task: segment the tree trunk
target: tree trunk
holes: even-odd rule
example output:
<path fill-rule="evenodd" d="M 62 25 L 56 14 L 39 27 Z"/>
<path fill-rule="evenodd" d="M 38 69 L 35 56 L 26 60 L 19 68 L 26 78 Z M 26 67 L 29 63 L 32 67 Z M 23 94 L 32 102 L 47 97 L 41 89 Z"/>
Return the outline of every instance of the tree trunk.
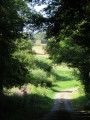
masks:
<path fill-rule="evenodd" d="M 4 75 L 4 71 L 5 67 L 4 69 L 5 64 L 4 66 L 4 61 L 3 56 L 0 56 L 0 95 L 4 94 L 3 93 L 3 85 Z"/>
<path fill-rule="evenodd" d="M 81 70 L 81 73 L 82 81 L 84 85 L 86 93 L 90 93 L 90 75 L 88 74 L 90 74 L 89 70 L 88 70 L 84 68 L 84 69 Z"/>
<path fill-rule="evenodd" d="M 1 78 L 0 83 L 0 95 L 4 94 L 3 93 L 3 82 Z"/>

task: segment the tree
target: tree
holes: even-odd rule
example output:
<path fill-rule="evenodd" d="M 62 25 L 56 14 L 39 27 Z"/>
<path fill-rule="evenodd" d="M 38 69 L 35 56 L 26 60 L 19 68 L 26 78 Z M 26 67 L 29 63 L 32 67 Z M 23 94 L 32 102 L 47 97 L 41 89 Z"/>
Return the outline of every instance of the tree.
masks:
<path fill-rule="evenodd" d="M 11 68 L 13 63 L 14 63 L 12 55 L 13 52 L 15 47 L 13 43 L 13 42 L 16 38 L 20 38 L 22 34 L 23 28 L 28 22 L 28 16 L 30 19 L 30 10 L 27 4 L 24 0 L 1 0 L 0 3 L 0 93 L 4 92 L 3 91 L 3 86 L 5 82 L 6 85 L 6 82 L 9 83 L 8 79 L 7 79 L 10 75 L 8 71 L 9 71 L 9 68 Z M 27 1 L 28 3 L 28 0 Z"/>
<path fill-rule="evenodd" d="M 90 15 L 89 17 L 90 11 L 90 1 L 88 0 L 82 0 L 78 1 L 74 0 L 51 0 L 49 4 L 48 2 L 47 8 L 44 9 L 45 13 L 46 11 L 47 16 L 48 17 L 44 18 L 44 24 L 46 24 L 47 38 L 49 38 L 48 41 L 48 50 L 54 60 L 60 63 L 61 61 L 68 63 L 69 66 L 76 67 L 78 68 L 80 72 L 82 77 L 82 81 L 85 86 L 85 90 L 86 92 L 90 92 L 90 31 L 89 27 L 90 25 Z"/>
<path fill-rule="evenodd" d="M 23 39 L 22 37 L 20 40 L 20 38 L 15 41 L 14 42 L 16 47 L 12 55 L 13 58 L 12 59 L 11 65 L 9 67 L 8 65 L 9 71 L 7 71 L 7 77 L 8 83 L 7 81 L 5 85 L 5 83 L 3 84 L 7 87 L 12 87 L 17 85 L 20 86 L 24 84 L 24 83 L 28 83 L 30 78 L 30 74 L 29 72 L 32 67 L 33 67 L 34 57 L 32 50 L 31 41 L 30 39 L 26 39 L 25 34 Z"/>

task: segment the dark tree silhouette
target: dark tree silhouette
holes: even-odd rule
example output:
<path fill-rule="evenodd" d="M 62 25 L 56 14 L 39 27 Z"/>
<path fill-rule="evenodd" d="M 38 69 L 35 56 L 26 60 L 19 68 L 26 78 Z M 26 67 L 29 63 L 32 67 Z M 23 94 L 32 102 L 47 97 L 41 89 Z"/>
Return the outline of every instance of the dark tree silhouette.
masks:
<path fill-rule="evenodd" d="M 48 51 L 51 55 L 54 60 L 60 63 L 62 61 L 68 64 L 69 66 L 76 67 L 78 68 L 81 74 L 82 82 L 85 86 L 85 90 L 86 92 L 90 92 L 90 15 L 89 17 L 90 11 L 90 1 L 88 0 L 82 0 L 78 1 L 74 0 L 50 0 L 49 2 L 45 0 L 34 0 L 41 3 L 41 1 L 47 4 L 47 8 L 46 8 L 43 10 L 46 14 L 47 15 L 45 18 L 44 16 L 40 25 L 44 28 L 42 29 L 46 29 L 47 36 L 48 40 Z M 38 23 L 37 24 L 38 26 Z"/>
<path fill-rule="evenodd" d="M 13 73 L 10 72 L 12 68 L 13 67 L 16 65 L 13 65 L 18 63 L 14 60 L 13 59 L 12 54 L 13 50 L 14 52 L 15 46 L 13 41 L 16 39 L 21 37 L 22 35 L 23 28 L 28 22 L 28 16 L 30 19 L 30 14 L 31 14 L 30 10 L 27 5 L 26 1 L 22 0 L 1 0 L 0 3 L 0 93 L 4 92 L 3 91 L 3 85 L 7 83 L 5 82 L 9 83 L 8 78 L 8 77 L 13 76 Z M 28 3 L 29 0 L 27 0 Z"/>

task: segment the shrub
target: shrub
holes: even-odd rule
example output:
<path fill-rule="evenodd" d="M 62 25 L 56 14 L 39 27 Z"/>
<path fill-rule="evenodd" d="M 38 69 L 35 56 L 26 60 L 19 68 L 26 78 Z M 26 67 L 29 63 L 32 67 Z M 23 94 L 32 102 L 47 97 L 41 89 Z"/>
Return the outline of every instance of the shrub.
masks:
<path fill-rule="evenodd" d="M 50 72 L 52 68 L 52 61 L 49 59 L 42 57 L 44 58 L 40 57 L 42 58 L 36 57 L 35 63 L 35 67 L 36 66 L 48 72 Z"/>
<path fill-rule="evenodd" d="M 31 81 L 30 82 L 37 86 L 38 86 L 39 83 L 41 86 L 46 86 L 44 85 L 49 86 L 51 86 L 54 80 L 54 76 L 52 76 L 48 75 L 47 72 L 42 69 L 38 68 L 37 69 L 33 69 L 30 71 L 31 77 Z M 53 77 L 53 79 L 51 78 Z"/>

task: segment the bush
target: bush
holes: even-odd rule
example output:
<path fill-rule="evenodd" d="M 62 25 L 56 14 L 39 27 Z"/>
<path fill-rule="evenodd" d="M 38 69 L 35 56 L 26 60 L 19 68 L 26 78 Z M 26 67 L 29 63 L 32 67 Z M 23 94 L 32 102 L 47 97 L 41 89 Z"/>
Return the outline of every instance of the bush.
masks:
<path fill-rule="evenodd" d="M 32 69 L 30 74 L 31 74 L 32 77 L 31 78 L 32 80 L 30 82 L 37 86 L 38 86 L 39 83 L 41 86 L 46 86 L 44 85 L 49 86 L 53 85 L 52 84 L 52 81 L 50 79 L 48 73 L 47 75 L 47 71 L 46 73 L 43 69 L 38 68 L 36 69 Z"/>
<path fill-rule="evenodd" d="M 52 61 L 51 60 L 46 58 L 42 58 L 36 57 L 35 63 L 35 67 L 36 66 L 48 72 L 50 72 L 52 68 Z"/>

